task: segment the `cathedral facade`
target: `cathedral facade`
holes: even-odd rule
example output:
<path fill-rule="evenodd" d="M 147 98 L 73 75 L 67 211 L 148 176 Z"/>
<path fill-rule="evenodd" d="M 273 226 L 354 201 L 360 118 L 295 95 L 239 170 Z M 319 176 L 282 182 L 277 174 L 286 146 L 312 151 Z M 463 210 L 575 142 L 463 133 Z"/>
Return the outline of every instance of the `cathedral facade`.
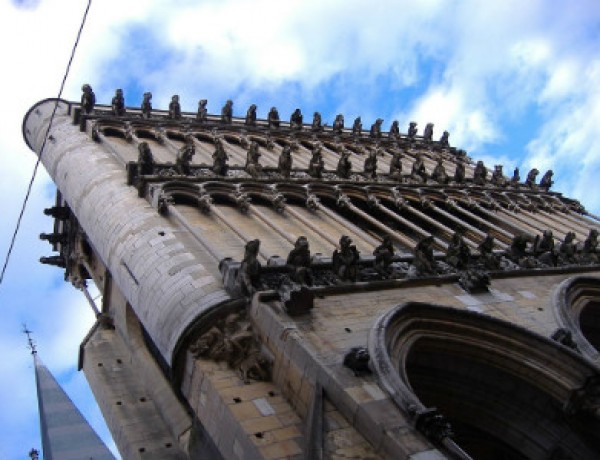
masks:
<path fill-rule="evenodd" d="M 576 201 L 553 191 L 551 170 L 538 179 L 538 170 L 506 176 L 500 164 L 491 169 L 450 144 L 448 132 L 434 138 L 434 126 L 412 123 L 404 134 L 395 121 L 387 131 L 381 119 L 364 129 L 360 117 L 346 125 L 341 114 L 328 126 L 317 112 L 306 121 L 298 108 L 287 121 L 272 107 L 266 119 L 258 119 L 253 104 L 241 118 L 233 115 L 233 102 L 228 100 L 218 114 L 207 113 L 207 100 L 200 100 L 197 113 L 182 113 L 177 95 L 166 110 L 154 110 L 147 92 L 139 108 L 126 107 L 122 90 L 116 93 L 111 105 L 97 105 L 91 87 L 85 84 L 81 103 L 51 99 L 39 102 L 26 114 L 22 131 L 27 145 L 38 155 L 58 188 L 56 206 L 46 211 L 54 220 L 54 232 L 45 236 L 57 254 L 41 260 L 64 268 L 66 280 L 83 291 L 93 281 L 103 295 L 96 323 L 82 341 L 79 360 L 122 457 L 126 459 L 384 458 L 397 459 L 592 459 L 600 457 L 600 273 L 597 249 L 600 220 Z"/>

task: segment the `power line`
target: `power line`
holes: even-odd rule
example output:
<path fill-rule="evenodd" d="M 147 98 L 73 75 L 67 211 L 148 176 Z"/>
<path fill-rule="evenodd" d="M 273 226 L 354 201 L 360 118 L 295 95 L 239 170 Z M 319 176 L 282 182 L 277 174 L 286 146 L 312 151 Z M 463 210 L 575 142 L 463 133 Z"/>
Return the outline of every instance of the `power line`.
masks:
<path fill-rule="evenodd" d="M 58 106 L 59 101 L 62 95 L 64 88 L 80 39 L 91 5 L 92 0 L 88 0 L 88 3 L 84 13 L 78 33 L 65 71 L 55 104 L 51 115 L 46 133 L 32 174 L 16 225 L 0 276 L 0 286 L 4 279 L 4 277 L 20 227 L 23 216 L 31 193 L 32 188 L 47 140 Z"/>

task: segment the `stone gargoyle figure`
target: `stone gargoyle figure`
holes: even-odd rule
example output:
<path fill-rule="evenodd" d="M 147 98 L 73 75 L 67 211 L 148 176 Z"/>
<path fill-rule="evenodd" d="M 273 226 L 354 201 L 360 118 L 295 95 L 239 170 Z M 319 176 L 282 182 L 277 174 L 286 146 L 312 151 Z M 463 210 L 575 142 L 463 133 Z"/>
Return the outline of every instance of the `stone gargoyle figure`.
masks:
<path fill-rule="evenodd" d="M 352 170 L 352 163 L 350 159 L 350 152 L 348 149 L 342 148 L 341 155 L 336 168 L 336 173 L 340 178 L 347 179 L 349 178 Z"/>
<path fill-rule="evenodd" d="M 152 153 L 148 143 L 144 141 L 138 145 L 138 166 L 140 175 L 150 175 L 154 174 L 154 162 Z"/>
<path fill-rule="evenodd" d="M 308 174 L 312 177 L 317 178 L 321 178 L 324 168 L 324 161 L 322 155 L 322 146 L 319 141 L 313 148 L 312 155 L 309 164 L 308 170 Z"/>
<path fill-rule="evenodd" d="M 303 125 L 303 116 L 300 109 L 298 107 L 292 114 L 290 118 L 290 128 L 298 130 L 302 129 Z"/>
<path fill-rule="evenodd" d="M 95 94 L 92 89 L 92 87 L 88 84 L 84 84 L 82 87 L 81 106 L 84 113 L 89 114 L 93 112 L 95 106 L 96 100 Z"/>
<path fill-rule="evenodd" d="M 311 127 L 312 131 L 313 131 L 317 132 L 322 130 L 322 118 L 320 113 L 318 112 L 314 112 L 313 119 Z"/>
<path fill-rule="evenodd" d="M 289 145 L 285 145 L 282 150 L 278 160 L 278 171 L 281 176 L 286 178 L 290 178 L 292 168 L 293 160 L 291 152 L 291 148 Z"/>
<path fill-rule="evenodd" d="M 418 276 L 437 274 L 436 264 L 433 251 L 434 238 L 432 235 L 425 237 L 418 242 L 415 248 L 414 253 L 413 264 L 416 270 Z"/>
<path fill-rule="evenodd" d="M 486 184 L 487 178 L 487 169 L 484 164 L 481 160 L 477 162 L 473 175 L 473 184 L 478 185 L 482 186 Z"/>
<path fill-rule="evenodd" d="M 503 173 L 503 166 L 501 165 L 494 165 L 494 170 L 491 177 L 491 183 L 496 186 L 501 187 L 505 187 L 503 186 L 507 185 L 507 181 Z"/>
<path fill-rule="evenodd" d="M 296 241 L 294 247 L 290 252 L 287 258 L 286 264 L 290 268 L 291 272 L 290 276 L 291 280 L 302 285 L 312 286 L 314 281 L 311 266 L 311 257 L 308 239 L 304 236 L 300 236 Z"/>
<path fill-rule="evenodd" d="M 450 180 L 446 172 L 445 168 L 443 164 L 443 159 L 441 156 L 437 159 L 437 163 L 431 175 L 431 179 L 441 184 L 445 184 Z"/>
<path fill-rule="evenodd" d="M 181 108 L 178 95 L 173 95 L 171 101 L 169 105 L 169 118 L 177 120 L 181 119 Z"/>
<path fill-rule="evenodd" d="M 456 161 L 456 165 L 454 177 L 453 179 L 455 183 L 459 184 L 463 184 L 465 182 L 466 176 L 466 170 L 464 161 L 462 157 L 457 157 Z"/>
<path fill-rule="evenodd" d="M 452 266 L 459 270 L 464 270 L 469 266 L 471 257 L 471 252 L 469 247 L 465 241 L 461 232 L 456 230 L 447 248 L 446 255 L 446 262 Z"/>
<path fill-rule="evenodd" d="M 390 177 L 397 180 L 402 179 L 402 170 L 403 168 L 402 163 L 402 159 L 405 155 L 400 151 L 395 151 L 390 162 L 390 168 L 389 173 Z"/>
<path fill-rule="evenodd" d="M 362 132 L 362 121 L 360 116 L 354 120 L 352 128 L 352 134 L 355 136 L 360 136 Z"/>
<path fill-rule="evenodd" d="M 399 123 L 397 120 L 394 120 L 391 125 L 390 128 L 388 136 L 391 139 L 396 139 L 400 136 L 400 132 Z"/>
<path fill-rule="evenodd" d="M 409 124 L 408 133 L 407 133 L 409 138 L 412 140 L 414 139 L 417 134 L 418 131 L 417 124 L 416 122 L 410 122 Z"/>
<path fill-rule="evenodd" d="M 341 133 L 344 128 L 344 116 L 341 114 L 337 114 L 333 124 L 333 132 L 337 134 L 341 134 Z"/>
<path fill-rule="evenodd" d="M 536 179 L 539 172 L 536 168 L 532 168 L 527 175 L 525 182 L 525 185 L 530 188 L 535 188 L 536 186 Z"/>
<path fill-rule="evenodd" d="M 177 154 L 176 161 L 176 169 L 179 174 L 184 175 L 190 175 L 191 173 L 190 163 L 195 153 L 195 147 L 193 139 L 193 136 L 189 135 L 186 138 L 186 142 L 184 146 L 180 148 Z"/>
<path fill-rule="evenodd" d="M 207 100 L 205 99 L 201 99 L 198 104 L 198 108 L 196 117 L 196 121 L 199 123 L 205 123 L 207 119 L 208 112 L 207 111 Z"/>
<path fill-rule="evenodd" d="M 511 185 L 514 186 L 518 185 L 519 184 L 521 179 L 520 176 L 520 172 L 518 167 L 515 167 L 512 178 L 511 179 Z"/>
<path fill-rule="evenodd" d="M 370 137 L 373 138 L 377 139 L 381 138 L 381 128 L 383 121 L 383 119 L 379 118 L 372 124 L 370 131 Z"/>
<path fill-rule="evenodd" d="M 355 281 L 358 279 L 359 271 L 358 263 L 360 258 L 359 252 L 349 236 L 344 235 L 340 238 L 339 245 L 339 249 L 334 250 L 332 258 L 332 263 L 334 271 L 339 278 L 344 281 Z"/>
<path fill-rule="evenodd" d="M 261 277 L 261 265 L 258 260 L 258 256 L 260 245 L 260 240 L 256 239 L 247 242 L 245 246 L 245 251 L 244 258 L 240 266 L 237 277 L 237 285 L 241 294 L 245 296 L 252 297 L 256 292 L 262 288 Z"/>
<path fill-rule="evenodd" d="M 227 100 L 221 111 L 221 122 L 225 124 L 230 124 L 232 123 L 233 111 L 233 103 L 231 100 Z"/>
<path fill-rule="evenodd" d="M 151 101 L 152 97 L 152 93 L 150 92 L 145 92 L 143 95 L 143 100 L 141 106 L 142 118 L 146 119 L 150 119 L 151 118 L 152 110 L 152 105 Z"/>
<path fill-rule="evenodd" d="M 256 124 L 257 115 L 256 112 L 257 107 L 255 104 L 251 104 L 247 111 L 245 121 L 245 125 L 248 126 L 254 127 Z"/>
<path fill-rule="evenodd" d="M 274 129 L 275 129 L 279 128 L 280 124 L 280 119 L 278 111 L 276 107 L 272 107 L 269 112 L 268 115 L 267 119 L 269 128 Z"/>
<path fill-rule="evenodd" d="M 552 179 L 553 174 L 554 174 L 552 170 L 548 170 L 543 176 L 540 182 L 539 186 L 547 191 L 551 188 L 554 182 Z"/>
<path fill-rule="evenodd" d="M 414 181 L 420 183 L 426 183 L 428 178 L 424 162 L 421 154 L 418 153 L 412 166 L 410 178 Z"/>
<path fill-rule="evenodd" d="M 222 176 L 226 176 L 228 171 L 228 156 L 223 145 L 222 138 L 216 137 L 214 141 L 215 145 L 215 150 L 212 155 L 213 163 L 212 171 L 216 174 Z"/>
<path fill-rule="evenodd" d="M 113 115 L 118 116 L 124 116 L 126 112 L 125 106 L 125 102 L 122 89 L 117 89 L 113 98 L 111 102 Z"/>
<path fill-rule="evenodd" d="M 487 234 L 483 241 L 479 244 L 478 248 L 480 257 L 479 258 L 479 264 L 484 268 L 488 270 L 499 270 L 501 267 L 501 257 L 494 252 L 494 237 L 488 234 Z"/>
<path fill-rule="evenodd" d="M 252 141 L 248 150 L 247 155 L 245 167 L 245 171 L 253 177 L 259 177 L 262 173 L 262 166 L 259 161 L 261 155 L 258 142 Z"/>
<path fill-rule="evenodd" d="M 387 234 L 383 239 L 381 244 L 375 248 L 373 255 L 375 256 L 374 267 L 377 272 L 384 277 L 388 277 L 393 273 L 393 269 L 392 265 L 395 253 L 392 238 Z"/>
<path fill-rule="evenodd" d="M 449 147 L 449 133 L 448 131 L 444 131 L 439 141 L 442 147 Z"/>
<path fill-rule="evenodd" d="M 373 179 L 377 178 L 377 163 L 378 147 L 371 149 L 364 163 L 364 168 L 363 170 L 366 177 Z"/>
<path fill-rule="evenodd" d="M 428 143 L 431 143 L 433 140 L 433 130 L 434 124 L 432 123 L 427 123 L 424 130 L 423 135 L 423 140 Z"/>

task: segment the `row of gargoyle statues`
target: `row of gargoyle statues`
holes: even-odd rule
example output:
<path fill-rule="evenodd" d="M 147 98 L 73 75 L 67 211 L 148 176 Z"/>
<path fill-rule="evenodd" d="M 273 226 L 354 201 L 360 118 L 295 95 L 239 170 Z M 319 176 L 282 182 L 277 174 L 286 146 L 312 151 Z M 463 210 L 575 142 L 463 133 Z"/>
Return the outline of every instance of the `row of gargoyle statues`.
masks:
<path fill-rule="evenodd" d="M 463 184 L 467 183 L 465 160 L 462 154 L 456 157 L 456 167 L 453 177 L 446 173 L 442 155 L 438 155 L 437 164 L 430 175 L 427 171 L 422 153 L 416 153 L 409 175 L 404 175 L 402 161 L 405 156 L 401 149 L 393 153 L 390 163 L 388 178 L 392 180 L 407 181 L 414 183 L 426 183 L 430 181 L 440 184 L 456 183 Z M 474 170 L 472 183 L 481 186 L 489 184 L 500 187 L 518 186 L 521 179 L 518 167 L 514 169 L 513 177 L 509 180 L 503 175 L 503 165 L 496 165 L 490 179 L 488 179 L 488 170 L 482 161 L 478 161 Z M 191 161 L 196 152 L 193 135 L 188 135 L 184 146 L 179 149 L 176 157 L 175 172 L 182 175 L 192 175 Z M 263 176 L 263 167 L 260 163 L 261 152 L 258 142 L 245 140 L 242 144 L 248 147 L 244 170 L 251 176 L 257 178 Z M 213 163 L 211 170 L 219 176 L 226 176 L 229 170 L 229 157 L 225 149 L 223 139 L 215 133 L 214 138 L 215 150 L 212 155 Z M 307 174 L 314 178 L 323 178 L 324 173 L 327 173 L 323 156 L 323 144 L 318 141 L 313 145 L 311 158 L 308 165 Z M 297 142 L 292 142 L 285 145 L 279 155 L 277 173 L 286 179 L 292 176 L 293 166 L 292 151 L 299 148 Z M 340 179 L 349 179 L 354 174 L 350 150 L 340 145 L 338 152 L 339 158 L 335 174 Z M 368 179 L 375 180 L 378 176 L 378 157 L 384 155 L 382 150 L 377 146 L 370 150 L 364 161 L 362 175 Z M 138 145 L 139 155 L 140 175 L 151 175 L 155 173 L 153 156 L 148 143 L 144 141 Z M 547 190 L 553 185 L 553 170 L 548 170 L 541 179 L 538 187 Z M 535 167 L 527 174 L 525 185 L 530 188 L 537 188 L 536 179 L 539 172 Z"/>
<path fill-rule="evenodd" d="M 413 251 L 412 264 L 405 270 L 398 264 L 392 239 L 389 235 L 384 237 L 381 244 L 375 248 L 372 266 L 360 263 L 360 254 L 350 237 L 345 235 L 340 238 L 339 247 L 334 250 L 332 257 L 332 269 L 336 277 L 341 281 L 355 282 L 365 278 L 363 272 L 368 270 L 375 271 L 380 279 L 432 276 L 459 272 L 465 274 L 464 287 L 470 290 L 483 282 L 487 286 L 489 280 L 486 271 L 526 269 L 574 265 L 599 264 L 598 249 L 598 230 L 591 229 L 585 241 L 578 246 L 575 233 L 569 231 L 560 244 L 555 246 L 553 233 L 549 230 L 534 238 L 527 235 L 515 235 L 508 251 L 502 252 L 494 251 L 494 237 L 488 234 L 478 246 L 479 257 L 474 258 L 460 231 L 456 231 L 448 245 L 444 259 L 438 261 L 434 254 L 435 238 L 429 235 L 419 241 Z M 261 265 L 257 258 L 260 245 L 260 240 L 250 240 L 245 247 L 245 254 L 238 273 L 237 287 L 242 295 L 249 296 L 264 288 L 261 278 Z M 304 236 L 299 236 L 286 261 L 290 280 L 301 285 L 311 286 L 316 285 L 308 239 Z"/>
<path fill-rule="evenodd" d="M 96 97 L 90 85 L 85 83 L 82 88 L 81 106 L 84 112 L 88 114 L 93 112 L 96 102 Z M 122 89 L 117 89 L 111 103 L 113 115 L 121 117 L 126 115 L 125 101 Z M 169 105 L 168 118 L 175 120 L 182 120 L 182 113 L 178 95 L 173 95 Z M 143 96 L 143 100 L 141 104 L 141 117 L 149 120 L 152 116 L 152 93 L 146 92 Z M 233 116 L 233 104 L 232 100 L 227 100 L 221 111 L 220 121 L 224 124 L 231 124 Z M 281 120 L 277 109 L 273 106 L 266 117 L 269 129 L 276 129 L 280 127 Z M 295 109 L 290 118 L 290 129 L 302 130 L 304 126 L 303 121 L 303 116 L 300 109 Z M 257 105 L 253 104 L 248 108 L 245 118 L 244 126 L 253 127 L 257 125 Z M 196 116 L 196 123 L 206 123 L 208 115 L 206 99 L 201 99 L 198 104 L 198 108 Z M 371 138 L 378 139 L 382 137 L 382 127 L 383 119 L 379 118 L 372 125 L 369 132 Z M 322 123 L 322 118 L 320 112 L 314 112 L 311 130 L 317 132 L 322 131 L 327 125 Z M 341 113 L 335 117 L 332 127 L 334 133 L 341 134 L 344 129 L 344 117 Z M 422 140 L 429 143 L 433 143 L 433 123 L 428 123 L 423 131 Z M 387 136 L 391 139 L 400 137 L 399 121 L 393 121 Z M 363 132 L 361 116 L 354 120 L 352 127 L 352 134 L 359 137 Z M 406 137 L 413 140 L 417 136 L 418 130 L 416 122 L 410 122 Z M 442 146 L 449 146 L 449 133 L 444 131 L 439 141 Z"/>

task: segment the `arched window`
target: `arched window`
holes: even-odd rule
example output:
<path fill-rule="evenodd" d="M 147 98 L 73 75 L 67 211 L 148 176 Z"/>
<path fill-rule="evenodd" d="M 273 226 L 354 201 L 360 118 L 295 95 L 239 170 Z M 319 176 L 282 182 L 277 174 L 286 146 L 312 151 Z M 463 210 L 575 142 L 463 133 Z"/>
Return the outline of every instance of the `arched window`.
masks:
<path fill-rule="evenodd" d="M 377 321 L 369 339 L 370 352 L 378 379 L 399 407 L 413 416 L 416 427 L 446 448 L 457 451 L 461 449 L 473 459 L 537 459 L 560 458 L 587 459 L 600 458 L 600 401 L 595 392 L 600 390 L 599 369 L 577 354 L 554 342 L 510 323 L 473 312 L 428 304 L 408 303 L 394 308 Z M 449 423 L 454 434 L 450 436 L 446 425 L 439 420 L 440 415 Z M 430 414 L 438 416 L 437 422 Z"/>
<path fill-rule="evenodd" d="M 560 326 L 570 333 L 577 348 L 582 354 L 596 364 L 600 366 L 600 279 L 587 276 L 577 276 L 569 279 L 560 284 L 554 297 L 554 313 Z"/>

